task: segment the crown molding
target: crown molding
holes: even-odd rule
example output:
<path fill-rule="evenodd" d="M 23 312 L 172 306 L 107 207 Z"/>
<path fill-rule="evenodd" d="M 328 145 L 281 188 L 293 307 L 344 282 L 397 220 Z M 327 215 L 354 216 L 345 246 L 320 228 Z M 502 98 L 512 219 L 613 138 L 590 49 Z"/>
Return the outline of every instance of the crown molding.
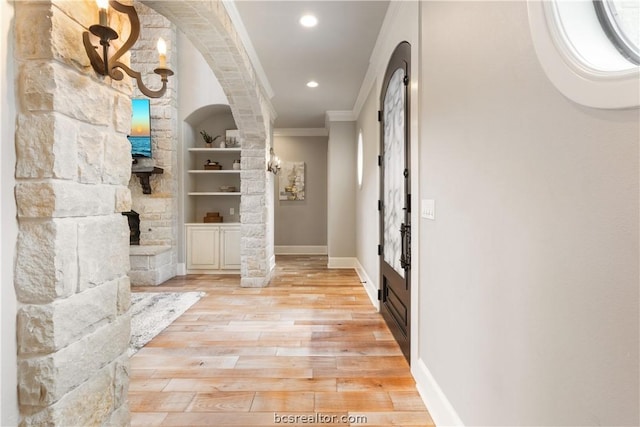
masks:
<path fill-rule="evenodd" d="M 326 122 L 345 121 L 354 121 L 358 118 L 353 111 L 343 110 L 345 111 L 335 110 L 326 111 Z"/>
<path fill-rule="evenodd" d="M 278 136 L 287 137 L 291 136 L 302 137 L 309 137 L 328 136 L 328 130 L 325 128 L 274 128 L 274 136 Z"/>
<path fill-rule="evenodd" d="M 381 57 L 383 56 L 385 44 L 389 42 L 389 35 L 393 28 L 393 24 L 402 6 L 402 1 L 391 1 L 384 19 L 375 44 L 370 57 L 368 68 L 362 83 L 355 103 L 353 109 L 353 116 L 357 119 L 366 100 L 376 80 L 376 77 L 380 70 L 380 67 L 386 65 L 386 58 Z"/>

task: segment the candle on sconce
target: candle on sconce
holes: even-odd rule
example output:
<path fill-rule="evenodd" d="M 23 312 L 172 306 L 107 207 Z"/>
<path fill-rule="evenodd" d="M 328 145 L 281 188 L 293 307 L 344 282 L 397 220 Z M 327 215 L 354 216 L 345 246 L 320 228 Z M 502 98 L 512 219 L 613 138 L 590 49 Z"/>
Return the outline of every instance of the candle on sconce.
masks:
<path fill-rule="evenodd" d="M 99 10 L 99 25 L 104 26 L 108 26 L 107 13 L 107 12 L 109 5 L 109 0 L 96 0 L 97 5 Z"/>
<path fill-rule="evenodd" d="M 166 42 L 161 38 L 159 38 L 157 44 L 157 49 L 159 53 L 159 68 L 166 68 L 166 55 L 167 49 Z"/>

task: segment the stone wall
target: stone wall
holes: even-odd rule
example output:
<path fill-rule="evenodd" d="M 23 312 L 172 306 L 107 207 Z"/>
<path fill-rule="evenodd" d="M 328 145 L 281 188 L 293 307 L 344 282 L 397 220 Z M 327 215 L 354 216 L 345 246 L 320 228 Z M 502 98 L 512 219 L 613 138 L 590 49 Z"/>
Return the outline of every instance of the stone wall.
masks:
<path fill-rule="evenodd" d="M 132 209 L 140 214 L 141 245 L 167 245 L 172 247 L 172 277 L 176 275 L 177 255 L 178 199 L 177 195 L 178 184 L 177 150 L 178 140 L 177 75 L 169 78 L 168 89 L 162 97 L 150 99 L 151 117 L 152 155 L 155 166 L 163 168 L 163 174 L 152 175 L 150 181 L 152 190 L 152 194 L 143 194 L 139 179 L 133 175 L 129 184 L 132 196 Z M 140 37 L 131 51 L 131 62 L 132 68 L 142 73 L 144 84 L 152 90 L 160 88 L 160 77 L 152 71 L 158 67 L 158 54 L 156 46 L 158 38 L 162 37 L 167 42 L 167 66 L 173 70 L 177 68 L 176 40 L 177 36 L 175 27 L 164 17 L 143 4 L 135 3 L 142 27 Z M 138 90 L 135 80 L 133 98 L 147 98 Z"/>
<path fill-rule="evenodd" d="M 127 219 L 120 212 L 130 210 L 131 198 L 127 185 L 130 175 L 130 152 L 126 135 L 130 127 L 130 82 L 116 82 L 97 76 L 91 67 L 81 41 L 82 31 L 98 20 L 95 1 L 52 1 L 15 2 L 15 54 L 17 62 L 19 107 L 16 134 L 16 196 L 19 225 L 14 283 L 20 306 L 17 321 L 19 404 L 23 425 L 127 425 L 129 418 L 127 399 L 128 377 L 128 360 L 126 353 L 130 332 L 129 302 L 130 298 Z M 121 30 L 120 20 L 113 19 L 111 25 Z"/>

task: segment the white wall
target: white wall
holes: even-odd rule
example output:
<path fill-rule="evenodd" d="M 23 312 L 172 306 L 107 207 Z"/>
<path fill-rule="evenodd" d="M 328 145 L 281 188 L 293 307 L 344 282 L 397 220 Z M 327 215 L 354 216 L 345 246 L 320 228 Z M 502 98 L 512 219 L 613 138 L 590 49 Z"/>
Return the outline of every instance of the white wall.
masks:
<path fill-rule="evenodd" d="M 379 213 L 377 209 L 377 201 L 380 197 L 380 172 L 378 164 L 378 156 L 380 152 L 380 142 L 379 123 L 377 119 L 377 111 L 379 107 L 379 95 L 372 90 L 365 102 L 357 123 L 356 134 L 361 130 L 363 135 L 363 177 L 362 186 L 356 190 L 356 255 L 366 276 L 362 278 L 367 282 L 367 289 L 373 300 L 377 302 L 377 289 L 379 289 L 379 257 L 377 253 L 377 247 L 380 242 L 379 235 Z"/>
<path fill-rule="evenodd" d="M 431 374 L 465 425 L 638 425 L 639 273 L 639 110 L 599 110 L 579 106 L 564 98 L 550 83 L 537 61 L 529 33 L 526 2 L 470 2 L 426 2 L 422 3 L 421 148 L 421 198 L 436 199 L 436 221 L 421 220 L 420 247 L 421 280 L 419 361 L 424 375 L 418 378 L 421 384 Z"/>
<path fill-rule="evenodd" d="M 328 170 L 327 225 L 328 229 L 327 238 L 329 261 L 329 267 L 335 267 L 342 266 L 344 261 L 348 263 L 355 258 L 356 253 L 355 242 L 355 199 L 356 177 L 356 141 L 355 122 L 334 121 L 329 123 L 328 156 Z"/>
<path fill-rule="evenodd" d="M 14 289 L 13 278 L 15 247 L 18 231 L 14 193 L 15 180 L 14 173 L 16 159 L 14 141 L 16 113 L 14 60 L 13 55 L 13 43 L 14 37 L 13 24 L 14 8 L 10 1 L 0 1 L 0 99 L 0 147 L 0 220 L 1 224 L 0 251 L 0 323 L 1 327 L 0 338 L 0 425 L 5 426 L 17 425 L 19 417 L 17 398 L 17 363 L 16 326 L 17 300 Z"/>
<path fill-rule="evenodd" d="M 274 136 L 274 151 L 282 161 L 300 161 L 305 163 L 305 200 L 295 201 L 279 200 L 279 180 L 282 174 L 275 177 L 274 195 L 275 211 L 275 246 L 318 246 L 326 248 L 327 242 L 327 136 Z"/>
<path fill-rule="evenodd" d="M 178 29 L 177 34 L 178 69 L 176 73 L 176 78 L 178 79 L 179 91 L 178 109 L 179 113 L 179 122 L 181 122 L 188 116 L 195 111 L 205 106 L 221 104 L 230 105 L 218 80 L 200 52 L 196 49 L 188 38 Z"/>

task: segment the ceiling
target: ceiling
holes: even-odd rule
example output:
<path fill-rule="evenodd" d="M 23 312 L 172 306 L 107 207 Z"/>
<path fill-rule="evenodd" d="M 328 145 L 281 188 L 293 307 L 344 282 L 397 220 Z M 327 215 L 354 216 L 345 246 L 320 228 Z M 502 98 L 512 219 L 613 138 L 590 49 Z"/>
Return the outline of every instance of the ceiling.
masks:
<path fill-rule="evenodd" d="M 389 1 L 254 1 L 236 0 L 234 4 L 244 27 L 239 29 L 240 35 L 245 29 L 252 46 L 247 47 L 250 57 L 253 49 L 262 68 L 273 94 L 271 101 L 277 115 L 275 128 L 323 128 L 325 124 L 325 112 L 331 110 L 352 110 L 369 64 L 369 60 L 388 7 Z M 300 17 L 306 14 L 314 14 L 318 19 L 317 27 L 305 28 L 299 24 Z M 312 79 L 320 83 L 317 88 L 307 88 L 306 83 Z"/>

